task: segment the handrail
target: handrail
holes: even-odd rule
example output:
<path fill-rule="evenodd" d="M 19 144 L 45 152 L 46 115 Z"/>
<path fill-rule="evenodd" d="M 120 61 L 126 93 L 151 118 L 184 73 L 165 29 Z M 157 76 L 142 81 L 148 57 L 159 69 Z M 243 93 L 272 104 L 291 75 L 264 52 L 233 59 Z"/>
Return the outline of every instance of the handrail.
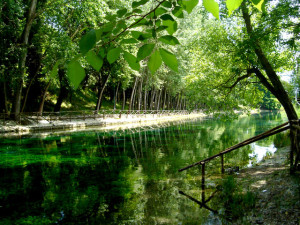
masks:
<path fill-rule="evenodd" d="M 205 164 L 213 159 L 218 157 L 221 156 L 222 164 L 222 172 L 224 171 L 223 155 L 237 149 L 250 144 L 257 141 L 276 134 L 286 130 L 289 129 L 291 125 L 287 125 L 291 122 L 287 122 L 285 123 L 280 125 L 265 132 L 255 136 L 237 144 L 226 149 L 222 151 L 217 154 L 205 159 L 192 164 L 178 170 L 180 172 L 181 172 L 188 169 L 198 165 L 200 165 L 204 166 Z"/>

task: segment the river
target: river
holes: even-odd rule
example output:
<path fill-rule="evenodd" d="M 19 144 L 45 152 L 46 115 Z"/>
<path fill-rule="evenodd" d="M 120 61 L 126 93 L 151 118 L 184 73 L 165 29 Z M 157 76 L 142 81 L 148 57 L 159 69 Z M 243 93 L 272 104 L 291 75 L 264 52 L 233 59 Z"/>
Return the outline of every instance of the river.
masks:
<path fill-rule="evenodd" d="M 218 199 L 213 199 L 206 203 L 207 208 L 199 206 L 196 201 L 191 200 L 188 195 L 200 201 L 203 196 L 201 189 L 201 169 L 193 168 L 179 174 L 178 169 L 213 155 L 230 146 L 267 130 L 286 121 L 286 118 L 279 113 L 274 112 L 242 117 L 236 120 L 228 121 L 213 119 L 192 120 L 166 124 L 159 127 L 143 127 L 125 130 L 111 131 L 101 131 L 69 132 L 44 136 L 39 134 L 7 138 L 0 138 L 0 224 L 205 224 L 214 223 L 221 220 L 215 212 L 223 211 L 218 206 Z M 286 144 L 285 134 L 278 134 L 235 151 L 225 156 L 225 168 L 253 166 L 265 157 L 275 152 L 277 148 Z M 207 165 L 206 172 L 206 198 L 212 193 L 221 178 L 220 171 L 220 159 L 217 158 Z"/>

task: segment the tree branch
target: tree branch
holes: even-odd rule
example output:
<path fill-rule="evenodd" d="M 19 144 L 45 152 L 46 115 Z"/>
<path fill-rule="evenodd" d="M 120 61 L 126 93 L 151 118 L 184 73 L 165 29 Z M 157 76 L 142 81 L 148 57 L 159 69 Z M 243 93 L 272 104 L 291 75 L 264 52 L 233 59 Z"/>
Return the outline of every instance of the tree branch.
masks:
<path fill-rule="evenodd" d="M 140 22 L 146 17 L 156 10 L 162 3 L 166 1 L 167 0 L 162 0 L 164 1 L 159 2 L 157 6 L 147 13 L 145 15 L 141 16 L 141 18 L 133 23 L 122 31 L 112 39 L 109 41 L 103 44 L 102 46 L 109 44 L 112 42 L 114 42 L 114 41 L 128 30 L 130 29 Z"/>

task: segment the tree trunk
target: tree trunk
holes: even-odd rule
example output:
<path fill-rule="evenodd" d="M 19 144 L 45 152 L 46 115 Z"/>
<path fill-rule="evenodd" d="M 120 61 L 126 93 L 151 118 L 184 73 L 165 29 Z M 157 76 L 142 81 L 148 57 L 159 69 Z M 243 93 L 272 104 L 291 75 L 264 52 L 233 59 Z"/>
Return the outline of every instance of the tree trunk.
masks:
<path fill-rule="evenodd" d="M 29 92 L 32 84 L 36 77 L 37 77 L 41 64 L 41 60 L 39 60 L 39 65 L 38 65 L 36 70 L 35 71 L 33 76 L 31 80 L 30 78 L 30 81 L 26 90 L 26 93 L 24 98 L 22 107 L 21 112 L 23 112 L 26 106 L 27 101 Z"/>
<path fill-rule="evenodd" d="M 160 108 L 160 102 L 162 91 L 161 89 L 159 92 L 159 94 L 156 105 L 156 110 L 159 110 Z"/>
<path fill-rule="evenodd" d="M 3 84 L 4 100 L 4 107 L 5 113 L 8 113 L 8 107 L 7 94 L 6 81 L 4 81 Z"/>
<path fill-rule="evenodd" d="M 142 100 L 142 91 L 143 79 L 141 78 L 140 82 L 138 98 L 138 110 L 141 110 Z"/>
<path fill-rule="evenodd" d="M 133 99 L 135 92 L 138 79 L 138 77 L 136 77 L 134 85 L 132 91 L 130 101 L 129 108 L 129 112 L 130 112 L 132 107 L 134 98 Z"/>
<path fill-rule="evenodd" d="M 98 111 L 99 111 L 101 107 L 102 101 L 103 91 L 104 93 L 105 88 L 110 76 L 110 73 L 106 78 L 106 79 L 101 90 L 99 94 L 97 103 L 96 108 L 96 113 L 98 113 Z"/>
<path fill-rule="evenodd" d="M 126 93 L 124 89 L 123 90 L 123 99 L 122 110 L 126 109 L 125 108 L 126 100 Z"/>
<path fill-rule="evenodd" d="M 50 87 L 51 81 L 49 81 L 44 91 L 40 104 L 38 112 L 40 116 L 41 114 L 42 116 L 44 104 L 48 89 Z"/>
<path fill-rule="evenodd" d="M 276 97 L 283 107 L 290 122 L 298 120 L 298 116 L 292 103 L 280 80 L 272 66 L 263 51 L 260 45 L 258 40 L 256 40 L 253 34 L 253 30 L 249 13 L 244 1 L 242 4 L 242 12 L 248 35 L 254 44 L 255 42 L 254 49 L 255 53 L 257 57 L 269 80 L 261 73 L 259 69 L 255 67 L 248 71 L 256 74 L 262 84 Z M 290 138 L 291 136 L 291 152 L 290 154 L 291 172 L 294 172 L 297 166 L 299 159 L 299 136 L 298 131 L 293 129 L 291 125 Z"/>
<path fill-rule="evenodd" d="M 118 93 L 120 82 L 119 82 L 117 86 L 117 87 L 114 97 L 114 111 L 116 109 L 116 105 L 118 98 Z"/>
<path fill-rule="evenodd" d="M 164 89 L 164 98 L 162 108 L 162 110 L 165 110 L 166 103 L 167 91 L 168 90 Z"/>
<path fill-rule="evenodd" d="M 28 12 L 27 18 L 26 19 L 26 23 L 23 31 L 21 40 L 22 52 L 20 57 L 19 66 L 19 77 L 16 82 L 17 82 L 15 94 L 14 99 L 14 104 L 13 108 L 14 118 L 17 119 L 20 112 L 21 106 L 22 90 L 26 68 L 25 64 L 26 62 L 28 47 L 28 42 L 29 36 L 33 21 L 34 21 L 37 4 L 37 0 L 31 0 L 30 5 Z"/>
<path fill-rule="evenodd" d="M 147 107 L 148 103 L 147 105 L 148 93 L 149 93 L 145 88 L 144 99 L 144 109 L 146 112 L 147 109 Z"/>

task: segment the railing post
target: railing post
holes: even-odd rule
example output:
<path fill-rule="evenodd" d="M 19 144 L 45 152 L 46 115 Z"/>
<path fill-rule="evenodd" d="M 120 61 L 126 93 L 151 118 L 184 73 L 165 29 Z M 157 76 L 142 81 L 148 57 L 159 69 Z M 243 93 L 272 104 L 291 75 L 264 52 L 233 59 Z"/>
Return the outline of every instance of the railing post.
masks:
<path fill-rule="evenodd" d="M 223 175 L 225 171 L 224 168 L 224 156 L 222 153 L 221 158 L 221 172 Z"/>
<path fill-rule="evenodd" d="M 203 163 L 202 166 L 202 189 L 206 188 L 205 187 L 205 163 Z"/>

